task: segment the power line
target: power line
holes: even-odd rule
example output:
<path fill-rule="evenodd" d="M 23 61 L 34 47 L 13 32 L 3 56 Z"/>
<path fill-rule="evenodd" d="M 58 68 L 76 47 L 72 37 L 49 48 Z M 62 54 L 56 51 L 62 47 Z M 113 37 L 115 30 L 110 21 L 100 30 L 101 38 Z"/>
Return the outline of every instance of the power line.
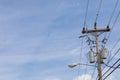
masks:
<path fill-rule="evenodd" d="M 81 36 L 78 38 L 82 38 L 81 46 L 80 51 L 80 60 L 79 58 L 80 64 L 81 62 L 81 55 L 83 48 L 83 38 L 86 36 Z M 88 73 L 87 72 L 88 65 L 89 66 L 94 66 L 96 69 L 96 65 L 89 65 L 87 60 L 87 64 L 81 64 L 79 65 L 79 69 L 80 69 L 80 65 L 85 65 L 85 70 L 84 74 Z M 78 70 L 78 77 L 79 75 L 80 70 Z M 83 80 L 87 79 L 85 78 L 84 76 Z M 78 79 L 78 78 L 77 77 L 77 79 Z"/>
<path fill-rule="evenodd" d="M 87 0 L 87 5 L 85 15 L 84 24 L 84 26 L 85 28 L 87 16 L 89 3 L 89 0 Z"/>
<path fill-rule="evenodd" d="M 111 60 L 115 57 L 120 50 L 120 47 L 113 56 L 106 64 L 107 66 Z M 102 71 L 107 67 L 105 66 Z M 99 75 L 97 75 L 96 80 L 98 76 Z M 113 67 L 112 65 L 111 68 Z"/>
<path fill-rule="evenodd" d="M 101 8 L 102 2 L 102 0 L 100 0 L 98 10 L 96 16 L 95 22 L 97 22 L 97 21 L 99 14 Z"/>
<path fill-rule="evenodd" d="M 81 64 L 81 57 L 83 46 L 83 36 L 82 39 L 80 51 L 79 57 L 79 61 Z M 80 73 L 80 66 L 79 64 L 78 71 L 78 75 L 77 73 L 78 77 Z M 77 79 L 78 80 L 79 76 Z"/>
<path fill-rule="evenodd" d="M 92 80 L 96 69 L 96 67 L 95 67 L 91 76 L 91 79 L 89 80 Z M 97 64 L 96 62 L 95 66 Z"/>
<path fill-rule="evenodd" d="M 111 54 L 112 51 L 117 45 L 120 41 L 120 37 L 115 44 L 113 46 L 110 51 Z M 113 56 L 114 57 L 111 57 L 107 63 L 107 64 L 116 56 L 120 49 L 119 47 L 117 51 Z"/>
<path fill-rule="evenodd" d="M 85 70 L 84 74 L 88 73 L 87 72 L 87 69 L 88 67 L 87 64 Z M 83 80 L 86 80 L 84 76 Z M 88 64 L 88 60 L 87 63 Z"/>
<path fill-rule="evenodd" d="M 105 64 L 108 65 L 109 64 L 111 60 L 115 57 L 120 50 L 120 47 L 113 56 L 114 57 L 110 57 L 112 58 Z M 105 68 L 104 66 L 103 71 Z"/>
<path fill-rule="evenodd" d="M 120 60 L 120 58 L 108 69 L 102 76 L 103 77 L 109 70 L 110 72 L 110 69 L 116 65 Z M 120 66 L 113 68 L 115 69 L 119 67 Z"/>
<path fill-rule="evenodd" d="M 79 57 L 79 61 L 81 64 L 81 57 L 83 46 L 83 37 L 82 39 L 80 51 Z"/>
<path fill-rule="evenodd" d="M 117 68 L 116 67 L 112 67 L 104 63 L 107 67 L 113 68 Z M 120 68 L 119 66 L 118 68 Z"/>
<path fill-rule="evenodd" d="M 87 13 L 88 13 L 88 7 L 89 7 L 89 0 L 87 0 L 86 12 L 85 12 L 85 19 L 84 19 L 84 29 L 86 25 Z M 86 64 L 85 75 L 87 71 L 87 65 Z M 83 41 L 82 41 L 82 46 L 83 46 Z M 82 47 L 81 47 L 81 52 L 82 52 Z M 80 59 L 80 62 L 81 62 L 81 59 Z M 81 57 L 81 54 L 80 54 Z M 83 39 L 82 39 L 83 40 Z"/>
<path fill-rule="evenodd" d="M 112 51 L 117 45 L 120 41 L 120 38 L 119 38 L 110 51 L 111 53 Z"/>
<path fill-rule="evenodd" d="M 108 40 L 114 27 L 119 17 L 120 13 L 120 10 L 118 14 L 116 17 L 111 29 L 110 33 L 109 33 L 107 38 Z"/>
<path fill-rule="evenodd" d="M 114 57 L 110 57 L 112 58 L 106 63 L 109 64 L 111 60 L 115 57 L 120 50 L 120 47 L 113 56 Z"/>
<path fill-rule="evenodd" d="M 114 7 L 113 11 L 108 22 L 108 26 L 109 25 L 111 21 L 113 16 L 118 4 L 119 0 L 117 0 Z"/>
<path fill-rule="evenodd" d="M 120 66 L 120 63 L 116 68 L 111 71 L 103 80 L 104 80 L 111 74 Z"/>
<path fill-rule="evenodd" d="M 111 58 L 111 54 L 114 49 L 120 41 L 120 37 L 115 43 L 109 52 L 110 56 L 108 57 Z M 110 59 L 109 58 L 109 60 L 110 60 Z"/>

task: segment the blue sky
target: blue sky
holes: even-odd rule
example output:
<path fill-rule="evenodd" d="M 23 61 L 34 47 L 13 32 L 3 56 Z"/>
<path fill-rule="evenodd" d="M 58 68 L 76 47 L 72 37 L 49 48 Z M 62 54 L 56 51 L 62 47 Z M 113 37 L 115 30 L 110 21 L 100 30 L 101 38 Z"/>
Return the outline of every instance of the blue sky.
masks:
<path fill-rule="evenodd" d="M 77 38 L 81 35 L 81 31 L 83 27 L 86 6 L 87 0 L 0 0 L 0 80 L 76 80 L 76 77 L 78 77 L 78 69 L 77 67 L 73 69 L 68 68 L 67 65 L 71 63 L 75 63 L 79 62 L 79 57 L 81 45 L 81 39 Z M 114 8 L 115 0 L 105 0 L 107 1 L 103 1 L 102 5 L 98 19 L 98 28 L 102 28 L 106 27 L 107 24 L 113 9 Z M 98 8 L 98 4 L 99 4 L 98 0 L 90 0 L 90 1 L 86 23 L 87 23 L 89 29 L 93 29 L 93 26 Z M 120 28 L 119 25 L 120 18 L 118 18 L 114 28 L 111 33 L 108 44 L 105 46 L 110 50 L 115 43 L 120 37 L 118 36 Z M 85 74 L 85 66 L 80 66 L 79 79 L 80 80 L 84 80 L 83 77 L 86 77 L 87 80 L 90 78 L 94 68 L 92 67 L 87 67 L 87 71 Z M 84 43 L 83 47 L 84 47 L 82 55 L 82 62 L 87 63 L 88 63 L 87 58 L 87 52 L 85 51 L 89 51 L 89 47 L 86 47 L 87 46 L 87 45 L 84 38 Z M 119 11 L 120 3 L 118 3 L 118 5 L 114 15 L 110 24 L 111 27 L 113 23 L 115 19 L 115 18 Z M 118 70 L 113 74 L 112 74 L 110 78 L 114 80 L 119 80 L 116 78 L 120 78 L 120 77 L 116 75 L 120 71 Z M 113 53 L 119 48 L 120 44 L 120 43 L 118 43 L 116 48 L 115 46 Z M 118 56 L 112 61 L 114 62 L 118 59 L 120 54 L 118 54 Z"/>

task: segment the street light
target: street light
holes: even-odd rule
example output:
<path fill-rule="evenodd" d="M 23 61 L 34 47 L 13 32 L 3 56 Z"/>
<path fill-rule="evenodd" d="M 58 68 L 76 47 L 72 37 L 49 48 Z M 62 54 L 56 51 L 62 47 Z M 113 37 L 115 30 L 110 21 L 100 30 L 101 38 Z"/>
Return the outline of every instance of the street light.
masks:
<path fill-rule="evenodd" d="M 69 68 L 73 68 L 81 64 L 77 63 L 72 63 L 74 64 L 69 64 L 68 66 Z"/>
<path fill-rule="evenodd" d="M 93 66 L 96 67 L 95 65 L 84 64 L 80 63 L 72 63 L 74 64 L 69 64 L 68 66 L 69 68 L 73 68 L 79 65 Z"/>

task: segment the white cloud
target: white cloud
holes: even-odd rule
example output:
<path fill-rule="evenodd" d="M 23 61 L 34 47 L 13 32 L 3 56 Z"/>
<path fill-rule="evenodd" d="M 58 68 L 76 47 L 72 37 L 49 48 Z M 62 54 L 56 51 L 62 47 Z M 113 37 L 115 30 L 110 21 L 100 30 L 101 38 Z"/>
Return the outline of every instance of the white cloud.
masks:
<path fill-rule="evenodd" d="M 39 77 L 33 77 L 29 80 L 62 80 L 60 78 L 51 76 L 47 76 L 43 78 Z"/>
<path fill-rule="evenodd" d="M 12 79 L 18 80 L 18 78 L 21 73 L 21 72 L 18 66 L 12 66 L 8 65 L 10 66 L 0 66 L 0 80 L 14 80 Z"/>
<path fill-rule="evenodd" d="M 106 80 L 116 80 L 115 76 L 117 75 L 114 73 L 113 73 L 107 77 Z M 104 73 L 110 68 L 108 67 L 104 69 L 102 73 L 104 74 L 103 78 L 105 78 L 110 72 L 111 70 L 112 72 L 112 69 L 105 74 Z"/>
<path fill-rule="evenodd" d="M 105 80 L 116 80 L 114 76 L 112 75 L 111 75 Z"/>
<path fill-rule="evenodd" d="M 28 51 L 28 52 L 23 49 L 22 53 L 20 54 L 15 54 L 17 53 L 15 50 L 15 53 L 11 53 L 11 52 L 8 54 L 1 54 L 0 57 L 0 65 L 6 65 L 10 64 L 17 65 L 22 65 L 26 63 L 28 63 L 34 61 L 42 62 L 50 60 L 52 60 L 60 58 L 68 58 L 69 56 L 69 59 L 71 55 L 72 57 L 76 56 L 78 54 L 74 54 L 72 53 L 76 52 L 77 49 L 74 49 L 70 51 L 69 50 L 67 51 L 61 52 L 65 54 L 59 54 L 62 53 L 57 51 L 55 52 L 49 52 L 42 54 L 44 53 L 40 54 L 42 53 L 38 54 L 34 53 L 35 54 L 31 53 L 28 53 L 31 51 Z"/>
<path fill-rule="evenodd" d="M 52 79 L 49 78 L 47 79 L 43 79 L 46 80 L 59 80 L 61 79 L 54 78 L 50 78 Z"/>
<path fill-rule="evenodd" d="M 80 76 L 79 76 L 72 80 L 91 80 L 91 75 L 87 74 L 85 74 Z M 93 80 L 93 79 L 92 78 L 92 80 Z"/>
<path fill-rule="evenodd" d="M 30 55 L 25 55 L 27 54 L 23 55 L 1 55 L 0 58 L 0 65 L 9 65 L 7 64 L 11 65 L 9 64 L 15 65 L 19 65 L 24 64 L 31 61 L 32 59 L 33 61 L 32 57 L 34 56 Z"/>

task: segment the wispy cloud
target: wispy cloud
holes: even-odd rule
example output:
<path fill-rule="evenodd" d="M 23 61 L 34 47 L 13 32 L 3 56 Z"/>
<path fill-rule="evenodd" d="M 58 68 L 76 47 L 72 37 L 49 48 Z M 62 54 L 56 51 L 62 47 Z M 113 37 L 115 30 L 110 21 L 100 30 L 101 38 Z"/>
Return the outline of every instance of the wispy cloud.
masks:
<path fill-rule="evenodd" d="M 67 64 L 67 63 L 72 62 L 79 61 L 80 47 L 82 47 L 78 44 L 81 40 L 76 40 L 76 34 L 77 36 L 81 33 L 80 30 L 82 29 L 81 26 L 85 13 L 83 9 L 85 6 L 85 4 L 83 4 L 83 1 L 74 0 L 22 0 L 18 1 L 13 0 L 7 1 L 9 0 L 0 0 L 0 11 L 1 9 L 0 18 L 0 76 L 1 74 L 0 79 L 3 80 L 56 80 L 62 80 L 62 78 L 56 75 L 59 75 L 69 79 L 69 77 L 65 77 L 65 76 L 70 74 L 71 77 L 71 73 L 66 70 Z M 73 80 L 75 80 L 78 78 L 81 80 L 85 78 L 89 80 L 91 77 L 91 75 L 87 74 L 79 76 L 78 77 Z M 94 10 L 93 6 L 89 7 L 90 14 L 89 17 L 90 22 L 93 16 L 92 13 L 95 9 Z M 86 52 L 83 52 L 82 57 L 87 57 L 86 56 Z M 81 59 L 85 62 L 85 58 Z"/>
<path fill-rule="evenodd" d="M 79 76 L 72 80 L 91 80 L 91 75 L 90 74 L 87 74 Z M 94 80 L 93 78 L 92 80 Z"/>

